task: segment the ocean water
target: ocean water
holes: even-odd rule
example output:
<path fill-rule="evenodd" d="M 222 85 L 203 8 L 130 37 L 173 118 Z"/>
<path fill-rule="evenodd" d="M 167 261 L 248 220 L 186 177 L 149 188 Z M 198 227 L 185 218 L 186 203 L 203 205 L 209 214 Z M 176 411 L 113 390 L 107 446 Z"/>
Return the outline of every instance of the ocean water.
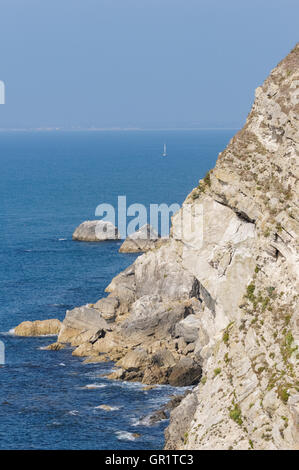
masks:
<path fill-rule="evenodd" d="M 210 168 L 214 166 L 218 153 L 225 147 L 235 131 L 231 130 L 204 131 L 110 132 L 0 133 L 0 222 L 0 340 L 5 343 L 6 363 L 0 369 L 0 449 L 159 449 L 163 447 L 163 435 L 167 420 L 150 427 L 142 419 L 166 402 L 172 394 L 181 391 L 167 386 L 160 386 L 148 391 L 142 390 L 142 385 L 110 381 L 102 376 L 114 367 L 112 363 L 83 365 L 82 358 L 72 357 L 70 348 L 59 351 L 46 351 L 42 348 L 54 341 L 56 337 L 28 338 L 17 338 L 9 331 L 24 320 L 55 318 L 63 320 L 66 309 L 98 300 L 111 279 L 135 260 L 136 254 L 118 254 L 120 242 L 89 243 L 73 242 L 71 238 L 74 228 L 84 220 L 93 219 L 96 206 L 103 202 L 116 205 L 118 195 L 126 195 L 128 204 L 141 203 L 148 207 L 150 203 L 182 203 L 186 196 Z M 163 142 L 167 142 L 168 158 L 161 158 Z M 108 412 L 98 407 L 104 404 L 112 406 L 115 410 Z"/>

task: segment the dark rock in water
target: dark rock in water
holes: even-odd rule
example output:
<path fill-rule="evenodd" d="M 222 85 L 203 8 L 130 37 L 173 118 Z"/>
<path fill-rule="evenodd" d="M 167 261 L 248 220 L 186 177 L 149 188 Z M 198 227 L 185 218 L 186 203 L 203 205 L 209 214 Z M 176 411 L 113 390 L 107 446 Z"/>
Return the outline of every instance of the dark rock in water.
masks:
<path fill-rule="evenodd" d="M 165 409 L 169 411 L 169 412 L 171 411 L 180 404 L 183 399 L 189 394 L 191 393 L 191 388 L 189 391 L 188 389 L 185 393 L 178 395 L 174 395 L 172 396 L 170 401 L 165 405 Z"/>
<path fill-rule="evenodd" d="M 168 417 L 165 411 L 164 410 L 164 409 L 159 409 L 149 417 L 149 421 L 148 419 L 150 425 L 153 425 L 163 420 L 168 419 L 169 415 Z"/>
<path fill-rule="evenodd" d="M 187 390 L 184 394 L 176 395 L 172 396 L 170 401 L 168 401 L 166 405 L 154 412 L 148 419 L 148 424 L 153 425 L 163 420 L 169 419 L 170 413 L 173 409 L 177 407 L 186 396 L 191 393 L 191 390 Z"/>

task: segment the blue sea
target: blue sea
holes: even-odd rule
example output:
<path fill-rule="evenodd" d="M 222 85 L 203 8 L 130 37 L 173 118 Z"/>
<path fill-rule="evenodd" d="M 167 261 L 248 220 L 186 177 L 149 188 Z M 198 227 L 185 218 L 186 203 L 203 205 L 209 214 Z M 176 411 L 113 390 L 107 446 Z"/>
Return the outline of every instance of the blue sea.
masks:
<path fill-rule="evenodd" d="M 75 242 L 71 239 L 75 227 L 85 220 L 95 219 L 95 210 L 98 204 L 105 203 L 116 205 L 118 195 L 126 195 L 128 204 L 139 203 L 148 207 L 150 203 L 182 203 L 189 192 L 215 163 L 219 152 L 225 147 L 235 131 L 231 130 L 196 131 L 58 132 L 28 132 L 0 133 L 0 224 L 0 340 L 5 343 L 6 363 L 0 369 L 0 449 L 162 449 L 167 420 L 150 427 L 144 419 L 168 401 L 169 397 L 181 391 L 164 385 L 145 392 L 141 384 L 110 381 L 102 376 L 114 367 L 112 363 L 83 365 L 82 358 L 72 357 L 70 348 L 59 351 L 46 351 L 42 348 L 54 341 L 56 337 L 22 338 L 14 336 L 11 330 L 22 321 L 52 318 L 63 320 L 66 309 L 96 301 L 105 294 L 104 289 L 114 276 L 133 262 L 137 255 L 118 253 L 120 242 L 89 243 Z M 161 158 L 163 143 L 167 143 L 168 157 Z M 104 404 L 114 407 L 108 412 L 98 407 Z"/>

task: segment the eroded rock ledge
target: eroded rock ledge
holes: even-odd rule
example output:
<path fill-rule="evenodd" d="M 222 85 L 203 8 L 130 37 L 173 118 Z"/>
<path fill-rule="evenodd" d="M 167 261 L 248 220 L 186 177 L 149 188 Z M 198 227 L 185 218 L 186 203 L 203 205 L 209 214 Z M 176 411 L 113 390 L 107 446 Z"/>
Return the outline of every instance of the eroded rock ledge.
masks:
<path fill-rule="evenodd" d="M 157 232 L 148 224 L 146 224 L 138 230 L 132 234 L 128 236 L 121 246 L 118 252 L 127 253 L 136 253 L 145 252 L 156 247 L 159 240 L 162 245 L 162 240 L 159 236 Z"/>
<path fill-rule="evenodd" d="M 152 290 L 153 272 L 159 264 L 159 260 L 168 254 L 168 247 L 146 253 L 148 258 L 145 266 L 143 255 L 134 264 L 116 277 L 106 289 L 110 293 L 107 297 L 99 300 L 96 304 L 91 304 L 68 311 L 57 340 L 62 343 L 68 342 L 76 347 L 72 354 L 79 356 L 87 356 L 87 361 L 104 361 L 110 359 L 116 361 L 117 370 L 111 374 L 110 378 L 140 381 L 147 384 L 162 383 L 170 383 L 174 385 L 187 385 L 198 383 L 201 375 L 201 368 L 199 350 L 199 339 L 202 335 L 200 317 L 202 310 L 202 300 L 192 296 L 195 280 L 194 276 L 182 269 L 175 259 L 164 264 L 164 269 L 155 274 L 157 294 L 146 292 L 143 280 L 146 275 L 151 279 L 147 289 Z"/>

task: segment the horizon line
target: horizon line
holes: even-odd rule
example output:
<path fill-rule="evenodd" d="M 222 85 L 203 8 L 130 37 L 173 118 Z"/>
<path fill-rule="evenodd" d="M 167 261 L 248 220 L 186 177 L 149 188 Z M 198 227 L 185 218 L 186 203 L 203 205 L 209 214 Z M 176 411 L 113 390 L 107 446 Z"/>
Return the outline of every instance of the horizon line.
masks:
<path fill-rule="evenodd" d="M 77 129 L 69 128 L 55 127 L 33 128 L 0 128 L 0 132 L 129 132 L 158 131 L 169 131 L 206 130 L 237 130 L 241 129 L 241 125 L 240 127 L 174 127 L 156 128 L 152 128 L 124 127 L 125 128 L 118 127 L 96 128 L 75 128 Z"/>

